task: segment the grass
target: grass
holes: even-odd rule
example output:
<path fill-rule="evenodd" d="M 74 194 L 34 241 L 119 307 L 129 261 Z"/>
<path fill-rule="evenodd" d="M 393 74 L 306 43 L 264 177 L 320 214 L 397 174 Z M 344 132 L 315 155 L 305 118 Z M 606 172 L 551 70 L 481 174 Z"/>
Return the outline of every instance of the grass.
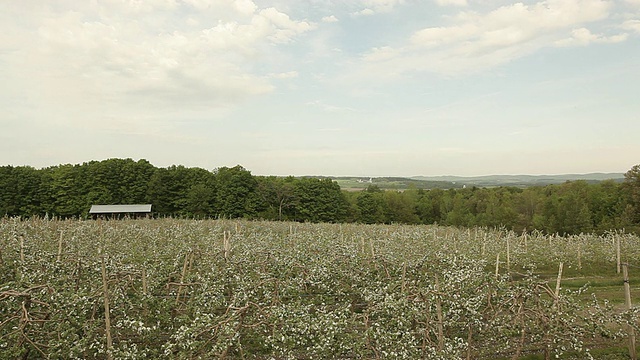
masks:
<path fill-rule="evenodd" d="M 624 286 L 622 273 L 618 274 L 615 268 L 611 269 L 610 263 L 605 266 L 584 267 L 581 269 L 568 269 L 563 272 L 563 276 L 561 282 L 561 289 L 567 290 L 576 291 L 586 286 L 588 290 L 582 294 L 581 298 L 586 301 L 590 301 L 593 293 L 600 300 L 606 300 L 614 304 L 624 304 L 625 300 L 624 295 Z M 631 298 L 633 304 L 640 304 L 640 273 L 639 269 L 631 269 L 629 280 L 631 288 Z M 554 289 L 557 278 L 557 269 L 545 269 L 538 273 L 539 276 L 548 280 L 550 286 Z"/>

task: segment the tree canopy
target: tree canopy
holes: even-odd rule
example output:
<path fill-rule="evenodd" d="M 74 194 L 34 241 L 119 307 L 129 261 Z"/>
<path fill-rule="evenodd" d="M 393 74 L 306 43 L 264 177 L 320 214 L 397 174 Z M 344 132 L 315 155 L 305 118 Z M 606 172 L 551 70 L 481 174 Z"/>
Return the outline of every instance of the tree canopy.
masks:
<path fill-rule="evenodd" d="M 403 191 L 383 191 L 373 183 L 365 190 L 353 192 L 342 191 L 337 183 L 328 178 L 256 176 L 241 166 L 216 168 L 212 171 L 175 165 L 159 169 L 146 160 L 108 159 L 75 165 L 67 164 L 38 169 L 26 166 L 0 166 L 0 216 L 33 216 L 86 217 L 92 204 L 119 204 L 152 203 L 155 216 L 238 218 L 311 222 L 335 222 L 437 224 L 455 226 L 503 227 L 516 231 L 530 231 L 536 229 L 547 233 L 576 234 L 583 232 L 604 232 L 616 229 L 640 232 L 640 165 L 633 166 L 625 175 L 624 183 L 605 181 L 593 184 L 582 181 L 571 181 L 563 184 L 518 188 L 513 187 L 438 189 L 410 189 Z"/>

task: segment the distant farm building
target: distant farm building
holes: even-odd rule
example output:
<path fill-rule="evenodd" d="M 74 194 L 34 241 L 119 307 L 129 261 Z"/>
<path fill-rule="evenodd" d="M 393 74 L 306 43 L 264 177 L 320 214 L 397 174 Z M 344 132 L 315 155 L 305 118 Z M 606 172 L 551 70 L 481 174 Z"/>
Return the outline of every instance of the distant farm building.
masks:
<path fill-rule="evenodd" d="M 94 218 L 112 218 L 117 219 L 125 217 L 137 218 L 150 217 L 152 204 L 133 204 L 131 205 L 92 205 L 89 214 Z"/>

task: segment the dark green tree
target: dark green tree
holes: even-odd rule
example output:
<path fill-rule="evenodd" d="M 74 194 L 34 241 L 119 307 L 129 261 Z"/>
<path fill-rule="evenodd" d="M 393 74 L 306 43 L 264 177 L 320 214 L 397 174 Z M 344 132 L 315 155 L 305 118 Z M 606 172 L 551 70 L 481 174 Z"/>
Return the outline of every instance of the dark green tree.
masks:
<path fill-rule="evenodd" d="M 612 229 L 617 229 L 630 225 L 624 223 L 623 215 L 626 204 L 622 191 L 622 185 L 612 180 L 608 180 L 600 183 L 589 186 L 589 195 L 588 202 L 594 229 L 601 233 L 605 232 Z"/>
<path fill-rule="evenodd" d="M 530 230 L 534 229 L 534 219 L 537 214 L 539 214 L 542 202 L 540 192 L 540 187 L 534 187 L 525 189 L 514 198 L 514 208 L 518 215 L 518 219 L 517 222 L 520 229 L 525 230 Z"/>
<path fill-rule="evenodd" d="M 475 221 L 473 213 L 471 211 L 471 203 L 469 200 L 469 190 L 465 189 L 457 189 L 459 190 L 450 189 L 446 194 L 444 203 L 446 211 L 446 217 L 445 222 L 447 225 L 458 226 L 471 226 Z"/>
<path fill-rule="evenodd" d="M 183 166 L 176 166 L 174 165 L 167 168 L 160 168 L 156 169 L 150 179 L 147 194 L 147 201 L 153 205 L 153 211 L 161 215 L 182 216 L 203 216 L 212 205 L 208 205 L 202 202 L 210 202 L 213 196 L 209 193 L 214 190 L 213 181 L 213 176 L 209 171 L 199 168 L 187 168 Z M 194 201 L 194 195 L 199 192 L 205 197 L 196 203 Z"/>
<path fill-rule="evenodd" d="M 14 167 L 10 166 L 2 166 L 0 169 L 0 216 L 28 216 L 42 214 L 42 172 L 31 167 L 25 166 Z"/>
<path fill-rule="evenodd" d="M 441 189 L 436 189 L 428 190 L 418 189 L 416 192 L 416 213 L 419 218 L 421 223 L 426 224 L 442 223 L 444 219 L 442 209 L 444 208 L 443 199 L 445 192 Z"/>
<path fill-rule="evenodd" d="M 0 216 L 15 216 L 20 215 L 16 205 L 17 190 L 15 185 L 14 166 L 2 166 L 0 169 Z"/>
<path fill-rule="evenodd" d="M 153 211 L 157 214 L 162 215 L 174 215 L 177 211 L 174 202 L 175 197 L 178 196 L 180 185 L 176 183 L 171 170 L 166 168 L 159 168 L 154 171 L 149 182 L 147 196 L 147 202 L 151 203 Z"/>
<path fill-rule="evenodd" d="M 156 168 L 145 159 L 134 161 L 131 159 L 125 159 L 118 163 L 114 170 L 120 173 L 120 181 L 117 183 L 119 196 L 115 198 L 122 204 L 141 204 L 146 202 L 146 198 L 148 191 L 149 182 Z M 203 171 L 201 168 L 195 171 Z"/>
<path fill-rule="evenodd" d="M 51 214 L 56 216 L 67 217 L 87 215 L 90 205 L 86 198 L 83 183 L 84 179 L 83 168 L 79 165 L 66 164 L 50 168 L 50 177 L 49 200 L 51 204 Z"/>
<path fill-rule="evenodd" d="M 194 184 L 187 190 L 185 214 L 191 217 L 202 218 L 208 217 L 214 215 L 215 197 L 215 190 L 214 185 L 206 182 L 200 182 Z"/>
<path fill-rule="evenodd" d="M 412 224 L 416 224 L 421 221 L 416 212 L 416 204 L 415 199 L 410 192 L 386 191 L 383 195 L 384 205 L 386 217 L 386 222 L 393 223 Z"/>
<path fill-rule="evenodd" d="M 257 187 L 258 198 L 260 199 L 262 211 L 261 210 L 260 217 L 267 220 L 288 220 L 292 215 L 292 210 L 295 206 L 297 202 L 297 198 L 295 194 L 295 183 L 297 180 L 293 177 L 281 178 L 283 177 L 268 176 L 270 177 L 260 177 L 256 178 L 258 184 Z"/>
<path fill-rule="evenodd" d="M 589 185 L 583 181 L 575 181 L 559 185 L 552 185 L 545 187 L 545 201 L 540 215 L 535 218 L 534 224 L 536 228 L 544 230 L 549 233 L 570 234 L 577 234 L 581 232 L 589 232 L 593 229 L 588 200 L 588 189 Z"/>
<path fill-rule="evenodd" d="M 485 209 L 485 213 L 487 222 L 484 226 L 495 227 L 504 227 L 509 229 L 513 229 L 516 227 L 518 220 L 518 215 L 515 209 L 517 195 L 521 192 L 518 188 L 502 187 L 495 189 L 491 189 L 487 201 L 487 205 Z M 522 229 L 515 229 L 518 231 L 522 231 Z"/>
<path fill-rule="evenodd" d="M 349 206 L 345 197 L 337 183 L 327 178 L 323 179 L 303 178 L 296 181 L 295 195 L 298 200 L 295 210 L 295 220 L 299 221 L 320 222 L 342 222 L 346 219 Z"/>
<path fill-rule="evenodd" d="M 633 166 L 630 170 L 625 173 L 624 189 L 629 203 L 628 209 L 625 209 L 627 218 L 636 226 L 640 225 L 640 164 Z"/>
<path fill-rule="evenodd" d="M 256 191 L 257 187 L 257 182 L 248 170 L 239 165 L 232 168 L 225 167 L 219 168 L 215 171 L 215 180 L 217 192 L 216 195 L 216 210 L 218 215 L 225 218 L 236 218 L 245 217 L 250 218 L 254 217 L 258 210 L 258 200 Z"/>
<path fill-rule="evenodd" d="M 382 223 L 386 222 L 385 211 L 385 201 L 383 196 L 384 194 L 382 190 L 376 185 L 369 185 L 367 188 L 359 193 L 356 200 L 358 215 L 358 221 L 367 224 Z"/>

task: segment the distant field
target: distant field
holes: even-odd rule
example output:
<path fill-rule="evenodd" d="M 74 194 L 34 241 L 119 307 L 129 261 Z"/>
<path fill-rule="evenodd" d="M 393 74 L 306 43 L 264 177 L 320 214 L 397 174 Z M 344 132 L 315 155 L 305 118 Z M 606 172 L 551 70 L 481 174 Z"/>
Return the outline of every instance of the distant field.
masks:
<path fill-rule="evenodd" d="M 478 187 L 487 187 L 508 186 L 519 187 L 540 186 L 563 183 L 567 181 L 583 180 L 592 183 L 608 180 L 619 182 L 624 181 L 624 174 L 620 173 L 594 173 L 592 174 L 556 175 L 539 175 L 535 176 L 527 175 L 504 175 L 469 177 L 446 176 L 426 177 L 419 176 L 409 178 L 391 177 L 363 178 L 351 177 L 340 177 L 332 178 L 340 185 L 342 189 L 349 191 L 356 191 L 366 189 L 368 185 L 372 184 L 386 190 L 404 190 L 412 188 L 421 189 L 445 189 L 477 186 Z"/>
<path fill-rule="evenodd" d="M 363 178 L 333 178 L 343 190 L 352 191 L 357 191 L 365 189 L 370 185 L 374 185 L 383 190 L 396 190 L 419 189 L 439 189 L 462 188 L 464 185 L 446 181 L 439 181 L 417 180 L 406 178 L 372 178 L 371 180 Z"/>
<path fill-rule="evenodd" d="M 636 314 L 625 310 L 623 281 L 617 265 L 628 260 L 633 303 L 640 299 L 640 238 L 621 233 L 564 237 L 535 234 L 522 235 L 500 229 L 460 229 L 447 227 L 194 220 L 56 221 L 36 219 L 24 221 L 2 218 L 0 228 L 0 359 L 76 358 L 115 359 L 163 358 L 294 359 L 328 358 L 389 359 L 542 359 L 546 356 L 582 360 L 593 354 L 599 359 L 625 359 L 628 325 L 638 326 Z M 560 289 L 556 289 L 559 264 L 563 264 Z"/>

